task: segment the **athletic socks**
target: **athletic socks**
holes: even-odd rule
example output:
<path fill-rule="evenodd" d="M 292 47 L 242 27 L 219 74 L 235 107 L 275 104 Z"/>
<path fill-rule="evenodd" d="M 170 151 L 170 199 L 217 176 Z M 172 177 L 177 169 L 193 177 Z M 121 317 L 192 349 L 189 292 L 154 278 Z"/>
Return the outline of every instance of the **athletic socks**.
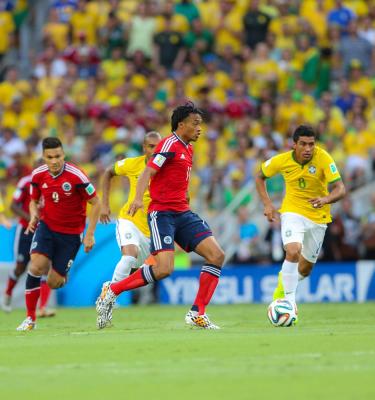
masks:
<path fill-rule="evenodd" d="M 8 296 L 12 296 L 12 293 L 15 286 L 18 280 L 18 279 L 16 276 L 14 271 L 12 271 L 9 275 L 7 284 L 5 294 Z"/>
<path fill-rule="evenodd" d="M 111 283 L 110 287 L 112 291 L 113 291 L 115 295 L 119 295 L 120 293 L 141 287 L 156 281 L 153 271 L 152 266 L 145 265 L 141 268 L 140 268 L 130 275 L 124 279 L 118 282 Z"/>
<path fill-rule="evenodd" d="M 135 268 L 137 261 L 135 257 L 123 255 L 117 264 L 112 278 L 112 282 L 118 282 L 130 275 L 131 270 Z"/>
<path fill-rule="evenodd" d="M 41 279 L 40 290 L 40 302 L 39 307 L 40 309 L 44 309 L 46 306 L 48 302 L 50 296 L 51 290 L 46 281 L 43 279 L 42 281 Z"/>
<path fill-rule="evenodd" d="M 284 260 L 281 271 L 282 271 L 282 281 L 284 289 L 285 294 L 285 298 L 294 303 L 295 303 L 295 299 L 296 291 L 298 284 L 299 277 L 298 274 L 298 262 L 292 262 Z"/>
<path fill-rule="evenodd" d="M 38 301 L 40 294 L 40 285 L 41 277 L 35 276 L 29 272 L 27 273 L 26 286 L 25 295 L 27 314 L 28 317 L 32 317 L 31 318 L 34 322 L 36 318 L 36 310 Z"/>
<path fill-rule="evenodd" d="M 205 313 L 205 308 L 209 303 L 213 295 L 218 284 L 221 273 L 221 268 L 215 265 L 211 264 L 207 264 L 202 267 L 199 282 L 199 286 L 198 291 L 191 310 L 196 311 L 201 315 Z"/>

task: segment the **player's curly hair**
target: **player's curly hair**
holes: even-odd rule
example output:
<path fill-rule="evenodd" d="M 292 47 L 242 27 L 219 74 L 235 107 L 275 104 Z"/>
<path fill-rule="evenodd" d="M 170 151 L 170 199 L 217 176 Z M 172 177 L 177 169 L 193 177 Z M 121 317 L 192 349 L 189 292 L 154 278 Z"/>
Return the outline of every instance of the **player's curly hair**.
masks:
<path fill-rule="evenodd" d="M 198 114 L 202 116 L 203 114 L 202 110 L 201 110 L 194 105 L 194 103 L 189 101 L 185 105 L 179 106 L 173 110 L 173 112 L 171 118 L 171 125 L 172 131 L 175 131 L 178 127 L 179 122 L 181 122 L 185 120 L 190 114 Z"/>
<path fill-rule="evenodd" d="M 293 134 L 293 140 L 296 144 L 301 136 L 312 137 L 316 138 L 316 133 L 312 126 L 308 125 L 301 125 L 297 127 Z"/>
<path fill-rule="evenodd" d="M 47 137 L 43 139 L 42 144 L 42 148 L 43 150 L 48 149 L 53 149 L 57 148 L 62 147 L 62 143 L 61 142 L 58 138 L 54 137 Z"/>

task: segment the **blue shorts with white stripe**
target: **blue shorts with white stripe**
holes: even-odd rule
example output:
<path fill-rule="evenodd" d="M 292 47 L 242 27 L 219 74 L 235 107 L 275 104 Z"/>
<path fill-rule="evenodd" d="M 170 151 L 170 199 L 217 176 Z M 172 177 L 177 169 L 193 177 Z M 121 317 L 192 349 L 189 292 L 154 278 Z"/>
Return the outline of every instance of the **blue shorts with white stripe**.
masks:
<path fill-rule="evenodd" d="M 156 254 L 162 251 L 174 250 L 174 241 L 183 249 L 188 252 L 192 252 L 200 242 L 207 237 L 212 236 L 212 232 L 206 221 L 202 219 L 196 214 L 189 210 L 184 212 L 158 211 L 153 211 L 148 214 L 148 222 L 151 234 L 151 254 Z"/>

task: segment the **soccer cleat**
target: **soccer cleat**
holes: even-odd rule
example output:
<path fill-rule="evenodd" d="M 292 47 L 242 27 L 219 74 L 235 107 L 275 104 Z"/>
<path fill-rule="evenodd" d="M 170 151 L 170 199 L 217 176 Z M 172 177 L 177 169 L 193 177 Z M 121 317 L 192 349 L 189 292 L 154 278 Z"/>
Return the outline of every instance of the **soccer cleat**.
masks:
<path fill-rule="evenodd" d="M 221 328 L 211 322 L 206 314 L 199 315 L 198 312 L 190 310 L 186 315 L 185 318 L 185 322 L 192 327 L 196 327 L 204 329 L 214 329 L 216 330 Z"/>
<path fill-rule="evenodd" d="M 12 311 L 11 304 L 11 296 L 5 294 L 3 298 L 3 301 L 1 306 L 3 311 L 7 313 L 10 313 Z"/>
<path fill-rule="evenodd" d="M 109 281 L 103 284 L 101 293 L 99 297 L 98 297 L 96 301 L 97 321 L 97 325 L 96 323 L 98 329 L 104 329 L 107 325 L 111 324 L 113 307 L 117 297 L 113 292 L 110 287 L 111 282 Z"/>
<path fill-rule="evenodd" d="M 31 317 L 27 317 L 16 329 L 18 331 L 30 331 L 34 329 L 36 329 L 36 325 L 35 321 L 32 320 Z"/>
<path fill-rule="evenodd" d="M 282 280 L 282 272 L 279 272 L 278 277 L 278 281 L 276 289 L 274 291 L 273 296 L 273 300 L 281 299 L 285 297 L 285 295 Z"/>

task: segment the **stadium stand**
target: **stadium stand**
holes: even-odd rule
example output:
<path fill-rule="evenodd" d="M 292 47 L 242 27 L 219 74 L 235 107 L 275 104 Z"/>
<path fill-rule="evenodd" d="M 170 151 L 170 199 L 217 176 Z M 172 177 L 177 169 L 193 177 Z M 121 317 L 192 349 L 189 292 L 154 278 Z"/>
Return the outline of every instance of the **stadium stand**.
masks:
<path fill-rule="evenodd" d="M 257 243 L 262 232 L 253 185 L 253 175 L 260 162 L 283 149 L 290 149 L 292 132 L 299 123 L 311 123 L 319 132 L 319 144 L 329 150 L 341 170 L 346 186 L 353 191 L 361 190 L 373 180 L 375 167 L 375 124 L 374 103 L 375 73 L 375 1 L 351 0 L 243 0 L 151 1 L 119 0 L 106 1 L 66 0 L 40 1 L 0 1 L 0 186 L 7 205 L 16 182 L 28 171 L 40 152 L 40 141 L 47 136 L 57 136 L 63 141 L 68 158 L 86 170 L 94 182 L 98 183 L 106 166 L 116 159 L 140 154 L 143 135 L 147 130 L 159 130 L 163 135 L 170 134 L 169 115 L 174 106 L 190 99 L 204 110 L 207 122 L 205 134 L 195 146 L 196 161 L 191 190 L 193 205 L 212 222 L 214 228 L 223 221 L 222 215 L 232 215 L 235 232 L 229 232 L 233 239 L 239 233 L 252 250 L 252 255 L 246 245 L 240 255 L 234 247 L 232 253 L 237 260 L 248 253 L 248 261 L 269 261 L 270 249 Z M 374 245 L 368 238 L 374 212 L 358 210 L 359 237 L 366 236 L 368 245 L 357 257 L 373 254 Z M 119 182 L 112 200 L 112 211 L 116 214 L 126 195 L 123 182 Z M 283 191 L 283 183 L 277 177 L 269 181 L 269 191 L 277 198 Z M 337 215 L 346 211 L 338 208 Z"/>

